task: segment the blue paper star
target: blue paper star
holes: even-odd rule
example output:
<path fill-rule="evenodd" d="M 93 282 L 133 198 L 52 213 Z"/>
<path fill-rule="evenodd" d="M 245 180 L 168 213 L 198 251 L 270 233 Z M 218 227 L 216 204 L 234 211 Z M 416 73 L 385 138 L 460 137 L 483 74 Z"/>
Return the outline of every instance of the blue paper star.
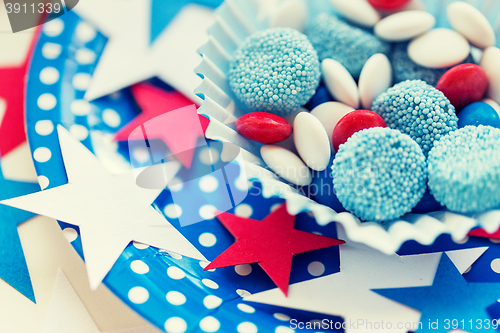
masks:
<path fill-rule="evenodd" d="M 152 0 L 151 9 L 151 22 L 150 43 L 152 44 L 155 40 L 162 32 L 165 28 L 174 18 L 185 5 L 192 3 L 202 5 L 213 8 L 215 8 L 221 4 L 223 0 Z"/>
<path fill-rule="evenodd" d="M 500 283 L 467 283 L 447 255 L 443 254 L 432 286 L 373 290 L 378 294 L 416 309 L 422 312 L 419 326 L 416 332 L 447 332 L 453 329 L 460 329 L 471 332 L 493 331 L 493 325 L 486 308 L 500 298 Z"/>
<path fill-rule="evenodd" d="M 23 251 L 17 229 L 18 225 L 34 216 L 34 214 L 0 204 L 0 278 L 5 281 L 21 293 L 32 301 L 36 303 L 29 273 Z M 32 193 L 40 190 L 39 184 L 14 181 L 5 179 L 0 168 L 0 200 L 8 199 Z"/>

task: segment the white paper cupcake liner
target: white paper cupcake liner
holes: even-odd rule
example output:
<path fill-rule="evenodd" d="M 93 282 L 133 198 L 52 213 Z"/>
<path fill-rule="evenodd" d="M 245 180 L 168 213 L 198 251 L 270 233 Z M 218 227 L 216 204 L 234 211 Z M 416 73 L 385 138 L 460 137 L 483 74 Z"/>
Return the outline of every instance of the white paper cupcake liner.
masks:
<path fill-rule="evenodd" d="M 259 153 L 260 145 L 239 135 L 234 128 L 234 121 L 246 111 L 235 103 L 236 99 L 228 84 L 227 75 L 232 54 L 245 39 L 254 32 L 268 28 L 268 22 L 260 0 L 226 0 L 217 10 L 216 23 L 208 29 L 209 41 L 198 49 L 203 58 L 201 63 L 195 70 L 203 79 L 202 84 L 194 91 L 205 100 L 197 112 L 210 118 L 210 124 L 206 132 L 206 138 L 226 142 L 231 142 L 242 148 L 242 155 L 245 161 L 245 174 L 248 180 L 262 182 L 262 193 L 265 198 L 278 197 L 286 199 L 289 214 L 297 214 L 301 212 L 309 212 L 313 214 L 318 224 L 323 225 L 333 222 L 342 224 L 349 239 L 366 244 L 388 254 L 398 250 L 405 241 L 414 240 L 422 244 L 432 244 L 439 235 L 448 233 L 457 241 L 463 240 L 471 229 L 482 227 L 489 232 L 495 232 L 500 224 L 500 209 L 495 209 L 480 214 L 466 215 L 443 210 L 426 214 L 408 214 L 397 220 L 381 224 L 373 222 L 362 222 L 350 213 L 339 213 L 304 196 L 295 189 L 279 180 L 275 174 L 266 169 Z M 500 38 L 500 0 L 469 0 L 468 2 L 483 12 L 494 28 L 498 41 Z M 437 26 L 449 27 L 446 16 L 447 5 L 458 0 L 420 0 L 427 10 L 437 17 Z M 306 0 L 313 14 L 328 8 L 329 2 L 324 0 Z"/>

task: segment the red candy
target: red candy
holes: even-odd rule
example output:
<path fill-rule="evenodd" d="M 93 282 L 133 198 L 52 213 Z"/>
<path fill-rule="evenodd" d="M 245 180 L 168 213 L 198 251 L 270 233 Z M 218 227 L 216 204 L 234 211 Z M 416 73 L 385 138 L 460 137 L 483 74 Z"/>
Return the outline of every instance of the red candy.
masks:
<path fill-rule="evenodd" d="M 351 112 L 347 114 L 339 120 L 333 131 L 332 140 L 333 146 L 336 152 L 338 150 L 340 145 L 344 143 L 355 133 L 364 129 L 375 127 L 387 127 L 385 121 L 376 113 L 371 111 L 365 110 L 357 110 Z"/>
<path fill-rule="evenodd" d="M 382 10 L 391 11 L 399 9 L 403 7 L 408 4 L 411 0 L 368 0 L 368 1 L 375 9 Z"/>
<path fill-rule="evenodd" d="M 260 143 L 268 144 L 280 142 L 288 138 L 292 132 L 292 126 L 283 118 L 274 114 L 265 112 L 254 112 L 241 116 L 236 122 L 236 130 L 242 135 L 247 138 Z"/>
<path fill-rule="evenodd" d="M 444 93 L 445 96 L 449 99 L 451 104 L 458 110 L 469 104 L 480 101 L 485 94 L 488 84 L 488 80 L 485 71 L 480 66 L 473 64 L 462 64 L 453 67 L 444 74 L 437 83 L 436 88 Z"/>

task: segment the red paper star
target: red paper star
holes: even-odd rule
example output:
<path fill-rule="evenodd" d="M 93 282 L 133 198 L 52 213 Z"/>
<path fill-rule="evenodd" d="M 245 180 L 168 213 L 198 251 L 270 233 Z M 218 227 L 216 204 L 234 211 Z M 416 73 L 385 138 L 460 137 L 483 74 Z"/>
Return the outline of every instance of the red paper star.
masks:
<path fill-rule="evenodd" d="M 208 119 L 196 113 L 196 108 L 190 100 L 181 94 L 175 91 L 169 92 L 158 88 L 150 84 L 144 83 L 131 86 L 131 91 L 134 98 L 142 110 L 142 113 L 116 133 L 115 140 L 119 141 L 136 140 L 143 140 L 143 131 L 135 131 L 139 127 L 143 127 L 148 140 L 157 139 L 161 139 L 185 167 L 189 168 L 191 165 L 196 144 L 199 137 L 204 135 L 209 122 Z M 168 117 L 159 117 L 170 112 L 175 111 L 184 107 L 182 117 L 173 113 Z M 184 108 L 188 106 L 194 106 L 191 108 Z M 158 118 L 154 121 L 150 121 L 156 118 Z"/>
<path fill-rule="evenodd" d="M 25 59 L 21 65 L 12 67 L 0 68 L 0 97 L 6 101 L 6 109 L 3 119 L 0 123 L 0 156 L 4 156 L 27 140 L 24 127 L 24 110 L 25 88 L 25 78 L 27 74 L 29 59 L 37 39 L 39 27 L 34 34 L 29 51 Z"/>
<path fill-rule="evenodd" d="M 496 239 L 500 239 L 500 229 L 492 233 L 491 234 L 487 232 L 482 228 L 478 228 L 478 229 L 471 230 L 469 233 L 469 235 L 479 237 Z"/>
<path fill-rule="evenodd" d="M 294 228 L 295 216 L 288 214 L 285 203 L 261 221 L 248 218 L 244 218 L 228 213 L 221 213 L 217 217 L 236 239 L 235 243 L 210 263 L 204 270 L 243 264 L 258 263 L 281 290 L 287 295 L 293 255 L 323 248 L 344 244 L 344 241 L 298 230 Z"/>

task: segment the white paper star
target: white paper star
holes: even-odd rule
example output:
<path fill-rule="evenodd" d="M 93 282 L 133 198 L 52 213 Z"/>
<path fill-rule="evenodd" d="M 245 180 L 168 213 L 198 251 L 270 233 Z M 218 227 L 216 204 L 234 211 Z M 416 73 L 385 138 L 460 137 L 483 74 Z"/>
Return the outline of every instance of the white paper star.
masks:
<path fill-rule="evenodd" d="M 69 332 L 76 333 L 101 333 L 94 321 L 64 273 L 61 269 L 59 269 L 54 289 L 43 327 L 41 333 L 65 333 Z M 150 325 L 120 330 L 108 331 L 108 333 L 157 333 L 160 331 Z"/>
<path fill-rule="evenodd" d="M 32 194 L 3 201 L 1 203 L 79 226 L 85 260 L 91 288 L 96 289 L 121 253 L 132 240 L 174 252 L 189 257 L 205 261 L 205 257 L 160 214 L 151 205 L 161 191 L 142 188 L 136 185 L 133 174 L 114 175 L 104 168 L 96 157 L 62 127 L 58 126 L 59 139 L 68 179 L 68 184 Z"/>
<path fill-rule="evenodd" d="M 381 326 L 376 327 L 373 323 L 390 322 L 392 327 L 389 331 L 405 333 L 410 329 L 404 327 L 404 323 L 418 323 L 420 316 L 420 312 L 378 295 L 369 289 L 432 285 L 433 280 L 442 253 L 435 253 L 409 256 L 387 255 L 361 244 L 347 241 L 342 230 L 339 230 L 339 239 L 345 239 L 347 243 L 340 246 L 341 266 L 341 272 L 335 274 L 312 280 L 290 285 L 287 298 L 277 289 L 270 290 L 245 297 L 247 301 L 257 302 L 321 313 L 342 316 L 346 323 L 346 332 L 381 332 Z M 488 247 L 470 249 L 446 252 L 462 274 Z M 398 330 L 398 323 L 403 323 L 402 327 Z M 371 321 L 372 327 L 366 324 Z"/>
<path fill-rule="evenodd" d="M 194 68 L 202 61 L 196 50 L 207 41 L 208 36 L 206 32 L 215 20 L 212 11 L 204 6 L 196 5 L 185 6 L 156 39 L 150 46 L 150 23 L 151 0 L 86 0 L 80 2 L 75 8 L 77 14 L 95 25 L 109 39 L 93 75 L 90 85 L 85 96 L 89 101 L 98 98 L 152 77 L 157 76 L 196 102 L 200 103 L 200 99 L 194 93 L 195 88 L 201 83 L 201 79 L 194 73 Z"/>

